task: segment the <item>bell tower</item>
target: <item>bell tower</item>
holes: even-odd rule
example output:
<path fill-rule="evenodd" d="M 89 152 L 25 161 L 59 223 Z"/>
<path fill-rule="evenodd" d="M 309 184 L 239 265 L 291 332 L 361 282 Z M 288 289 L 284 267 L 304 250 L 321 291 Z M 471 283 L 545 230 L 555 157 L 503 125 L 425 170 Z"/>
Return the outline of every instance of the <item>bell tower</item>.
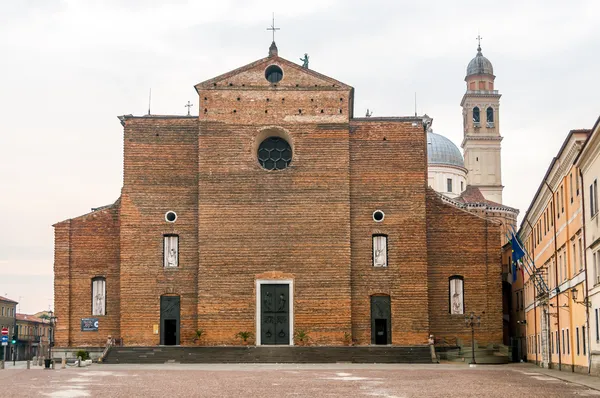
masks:
<path fill-rule="evenodd" d="M 502 195 L 503 187 L 501 177 L 501 140 L 499 121 L 499 101 L 501 96 L 495 88 L 494 83 L 495 78 L 491 62 L 483 56 L 480 44 L 481 37 L 478 37 L 479 43 L 476 56 L 469 62 L 465 79 L 467 87 L 462 99 L 464 136 L 461 146 L 464 151 L 464 162 L 468 171 L 466 184 L 478 187 L 485 199 L 502 204 Z"/>

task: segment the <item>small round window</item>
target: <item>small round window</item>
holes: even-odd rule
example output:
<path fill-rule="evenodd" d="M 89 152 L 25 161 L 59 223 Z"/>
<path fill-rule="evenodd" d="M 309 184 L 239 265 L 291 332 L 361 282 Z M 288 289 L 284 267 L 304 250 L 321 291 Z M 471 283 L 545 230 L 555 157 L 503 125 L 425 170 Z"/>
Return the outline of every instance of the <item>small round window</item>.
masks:
<path fill-rule="evenodd" d="M 373 212 L 373 220 L 376 222 L 381 222 L 383 221 L 385 216 L 384 212 L 380 210 L 377 210 Z"/>
<path fill-rule="evenodd" d="M 283 76 L 283 72 L 281 68 L 279 66 L 275 65 L 270 65 L 265 71 L 265 78 L 271 83 L 276 83 L 282 80 Z"/>
<path fill-rule="evenodd" d="M 259 146 L 257 155 L 258 160 L 262 167 L 268 170 L 282 170 L 288 167 L 291 161 L 292 155 L 292 151 L 288 142 L 282 138 L 273 136 L 265 139 Z"/>
<path fill-rule="evenodd" d="M 175 212 L 173 211 L 168 211 L 165 215 L 165 220 L 168 222 L 175 222 L 177 218 L 177 216 Z"/>

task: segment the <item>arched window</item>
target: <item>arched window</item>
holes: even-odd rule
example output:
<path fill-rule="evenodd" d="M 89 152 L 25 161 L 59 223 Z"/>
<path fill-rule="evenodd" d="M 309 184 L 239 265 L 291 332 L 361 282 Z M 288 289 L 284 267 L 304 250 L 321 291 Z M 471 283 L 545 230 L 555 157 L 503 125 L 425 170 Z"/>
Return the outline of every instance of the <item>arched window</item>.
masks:
<path fill-rule="evenodd" d="M 373 267 L 387 267 L 387 236 L 385 235 L 377 234 L 372 236 L 373 246 Z"/>
<path fill-rule="evenodd" d="M 492 107 L 491 106 L 487 108 L 486 113 L 486 120 L 488 124 L 492 123 L 493 125 L 494 121 L 494 112 Z"/>
<path fill-rule="evenodd" d="M 458 275 L 454 275 L 449 278 L 449 310 L 450 314 L 457 315 L 464 314 L 464 278 Z"/>
<path fill-rule="evenodd" d="M 104 277 L 94 277 L 92 280 L 92 315 L 106 315 L 106 281 Z"/>
<path fill-rule="evenodd" d="M 478 107 L 474 107 L 473 110 L 473 122 L 476 123 L 480 123 L 480 110 Z"/>
<path fill-rule="evenodd" d="M 171 234 L 167 234 L 163 236 L 163 250 L 164 256 L 163 267 L 178 267 L 179 248 L 179 244 L 178 235 Z"/>

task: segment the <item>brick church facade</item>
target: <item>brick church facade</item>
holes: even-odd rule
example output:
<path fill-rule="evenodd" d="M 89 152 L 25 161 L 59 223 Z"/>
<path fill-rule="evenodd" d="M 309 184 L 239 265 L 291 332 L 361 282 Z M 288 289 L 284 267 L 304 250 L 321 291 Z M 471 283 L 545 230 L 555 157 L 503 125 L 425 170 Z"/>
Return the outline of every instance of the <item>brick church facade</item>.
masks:
<path fill-rule="evenodd" d="M 122 339 L 125 345 L 193 345 L 197 329 L 203 329 L 202 345 L 239 345 L 238 332 L 251 331 L 253 345 L 294 345 L 299 330 L 308 334 L 312 345 L 345 345 L 350 337 L 357 344 L 426 345 L 429 333 L 446 340 L 460 338 L 470 342 L 470 329 L 465 326 L 464 315 L 473 312 L 482 316 L 476 339 L 482 344 L 502 342 L 502 298 L 499 225 L 444 202 L 427 184 L 426 126 L 422 117 L 353 117 L 354 88 L 281 58 L 273 42 L 269 56 L 195 86 L 200 102 L 199 116 L 120 116 L 124 131 L 124 180 L 120 198 L 113 204 L 55 224 L 55 313 L 59 318 L 55 338 L 57 347 L 103 346 L 108 336 Z M 97 319 L 95 330 L 82 327 L 82 319 Z"/>

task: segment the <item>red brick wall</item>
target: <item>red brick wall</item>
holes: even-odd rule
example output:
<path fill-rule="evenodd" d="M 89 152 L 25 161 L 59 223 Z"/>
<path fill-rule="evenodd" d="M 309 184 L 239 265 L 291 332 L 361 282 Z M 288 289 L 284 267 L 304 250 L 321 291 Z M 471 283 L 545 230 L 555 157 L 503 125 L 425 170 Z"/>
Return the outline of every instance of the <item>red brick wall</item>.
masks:
<path fill-rule="evenodd" d="M 475 313 L 481 315 L 481 326 L 476 328 L 476 340 L 481 344 L 502 343 L 502 286 L 500 250 L 500 229 L 497 224 L 442 202 L 432 190 L 428 188 L 427 201 L 427 232 L 429 267 L 429 300 L 431 332 L 438 338 L 445 338 L 453 342 L 458 337 L 470 346 L 471 336 L 471 329 L 465 327 L 464 315 L 451 315 L 449 311 L 449 277 L 455 275 L 464 276 L 464 294 L 465 314 Z"/>
<path fill-rule="evenodd" d="M 175 294 L 181 297 L 181 344 L 192 344 L 196 328 L 205 329 L 204 344 L 234 344 L 238 331 L 256 332 L 256 279 L 294 279 L 294 330 L 306 330 L 314 344 L 343 344 L 344 333 L 351 332 L 359 345 L 371 343 L 370 295 L 390 294 L 392 310 L 392 344 L 400 345 L 426 344 L 428 332 L 464 335 L 464 319 L 447 315 L 448 275 L 464 274 L 467 310 L 486 311 L 482 327 L 490 341 L 502 331 L 499 269 L 499 232 L 485 226 L 485 221 L 444 204 L 426 190 L 426 141 L 419 118 L 351 119 L 352 88 L 278 58 L 259 61 L 240 74 L 228 74 L 196 86 L 201 102 L 200 117 L 126 117 L 124 121 L 124 179 L 117 225 L 116 207 L 56 225 L 55 262 L 56 312 L 68 322 L 59 322 L 58 345 L 102 344 L 107 334 L 124 338 L 125 345 L 155 345 L 160 343 L 152 328 L 160 322 L 160 295 Z M 97 341 L 79 331 L 79 318 L 89 316 L 92 275 L 107 272 L 108 315 Z M 290 167 L 281 171 L 265 171 L 256 160 L 257 145 L 270 134 L 284 136 L 294 149 Z M 163 235 L 168 233 L 180 235 L 179 268 L 163 269 Z M 372 267 L 372 234 L 388 234 L 388 268 Z M 284 79 L 275 87 L 264 80 L 264 67 L 277 62 L 284 70 Z M 374 223 L 371 213 L 379 208 L 387 214 L 383 223 Z M 175 223 L 165 222 L 164 215 L 171 209 L 179 216 Z"/>
<path fill-rule="evenodd" d="M 164 294 L 176 294 L 181 296 L 181 342 L 191 341 L 196 329 L 198 254 L 197 221 L 198 181 L 197 119 L 185 117 L 165 118 L 151 117 L 147 118 L 131 118 L 126 121 L 124 137 L 124 183 L 121 202 L 121 329 L 125 344 L 132 345 L 159 344 L 160 335 L 153 334 L 153 327 L 160 323 L 160 296 Z M 179 234 L 179 268 L 166 270 L 163 265 L 163 234 Z M 175 223 L 165 222 L 165 213 L 170 210 L 176 211 L 178 217 Z"/>
<path fill-rule="evenodd" d="M 54 337 L 56 346 L 63 347 L 69 346 L 71 333 L 70 310 L 71 305 L 70 288 L 71 284 L 70 277 L 70 227 L 71 221 L 67 220 L 54 225 L 54 308 L 55 314 L 61 322 L 57 324 Z"/>
<path fill-rule="evenodd" d="M 119 266 L 119 236 L 118 203 L 109 208 L 93 212 L 86 215 L 59 223 L 55 225 L 55 314 L 58 318 L 55 340 L 57 346 L 97 346 L 104 345 L 108 335 L 119 336 L 120 289 Z M 99 276 L 106 278 L 106 316 L 92 315 L 92 278 Z M 80 327 L 81 319 L 92 317 L 99 318 L 99 332 L 82 332 Z"/>
<path fill-rule="evenodd" d="M 370 296 L 374 294 L 390 295 L 392 315 L 392 343 L 397 345 L 410 344 L 426 344 L 429 330 L 427 292 L 427 254 L 425 192 L 426 182 L 426 158 L 425 135 L 420 121 L 408 119 L 395 121 L 359 120 L 352 121 L 351 155 L 352 287 L 352 313 L 354 338 L 361 344 L 371 344 L 371 329 Z M 388 234 L 388 268 L 374 268 L 372 264 L 372 235 L 378 233 Z M 385 213 L 385 220 L 380 223 L 373 222 L 372 215 L 378 208 Z"/>
<path fill-rule="evenodd" d="M 208 344 L 230 344 L 236 342 L 235 334 L 241 331 L 256 331 L 256 279 L 281 279 L 283 274 L 294 280 L 294 328 L 306 330 L 314 344 L 342 344 L 344 333 L 350 331 L 349 132 L 348 128 L 350 87 L 275 57 L 260 61 L 244 72 L 219 77 L 197 86 L 201 104 L 199 138 L 199 217 L 200 275 L 198 279 L 198 325 L 206 331 L 204 341 Z M 256 158 L 256 150 L 261 141 L 272 134 L 282 134 L 293 148 L 293 158 L 289 168 L 282 171 L 267 171 L 260 166 Z M 271 64 L 281 65 L 285 76 L 276 86 L 265 80 L 264 69 Z"/>
<path fill-rule="evenodd" d="M 348 123 L 351 111 L 352 91 L 351 87 L 276 57 L 262 60 L 246 71 L 229 76 L 222 76 L 196 86 L 199 94 L 200 109 L 199 116 L 200 121 L 210 121 L 258 126 L 275 124 L 310 123 Z M 283 80 L 272 86 L 265 78 L 265 68 L 270 65 L 279 65 L 283 71 Z"/>
<path fill-rule="evenodd" d="M 199 142 L 200 175 L 199 184 L 199 217 L 200 275 L 198 279 L 198 325 L 206 331 L 205 342 L 209 344 L 230 344 L 235 342 L 235 333 L 246 330 L 255 332 L 255 282 L 265 272 L 285 273 L 293 276 L 295 330 L 306 330 L 315 344 L 342 344 L 344 332 L 350 332 L 350 235 L 348 126 L 343 124 L 320 125 L 308 123 L 278 124 L 288 134 L 294 148 L 293 159 L 287 170 L 265 171 L 257 161 L 254 141 L 260 133 L 261 125 L 249 125 L 201 122 Z"/>

